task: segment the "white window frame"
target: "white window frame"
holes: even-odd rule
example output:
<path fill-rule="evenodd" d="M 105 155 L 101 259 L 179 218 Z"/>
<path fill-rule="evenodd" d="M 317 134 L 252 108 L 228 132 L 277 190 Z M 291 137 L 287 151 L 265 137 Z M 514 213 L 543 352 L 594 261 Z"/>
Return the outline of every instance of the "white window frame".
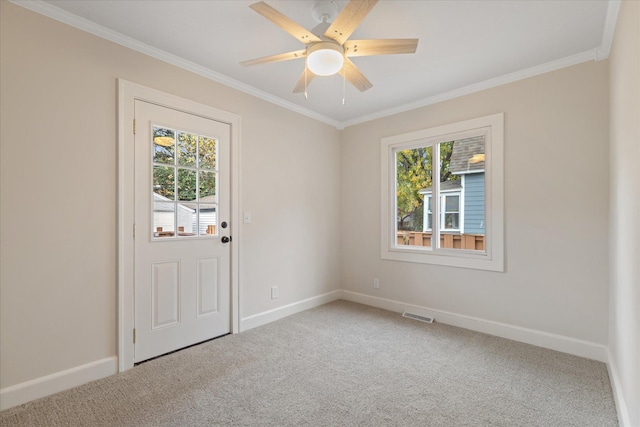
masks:
<path fill-rule="evenodd" d="M 462 191 L 458 190 L 440 191 L 440 206 L 444 207 L 440 213 L 439 217 L 440 231 L 462 233 L 463 229 L 462 223 L 463 217 L 463 202 Z M 458 220 L 459 228 L 453 229 L 449 229 L 445 228 L 446 200 L 447 197 L 452 197 L 457 196 L 459 200 Z M 433 211 L 429 212 L 427 198 L 432 198 L 432 194 L 425 194 L 424 197 L 425 201 L 424 208 L 424 213 L 423 217 L 427 217 L 430 212 L 433 216 Z M 432 228 L 426 227 L 423 231 L 432 231 Z"/>
<path fill-rule="evenodd" d="M 389 137 L 381 138 L 381 259 L 441 265 L 504 272 L 504 113 L 492 115 Z M 467 138 L 484 134 L 485 141 L 485 251 L 480 251 L 400 245 L 397 244 L 396 228 L 396 168 L 395 151 L 430 145 L 436 147 L 438 143 Z M 439 194 L 439 168 L 433 168 L 433 194 Z M 432 204 L 432 212 L 440 212 L 440 199 L 435 197 Z M 437 228 L 432 241 L 439 242 L 441 229 Z M 438 153 L 434 150 L 433 158 L 439 158 Z"/>

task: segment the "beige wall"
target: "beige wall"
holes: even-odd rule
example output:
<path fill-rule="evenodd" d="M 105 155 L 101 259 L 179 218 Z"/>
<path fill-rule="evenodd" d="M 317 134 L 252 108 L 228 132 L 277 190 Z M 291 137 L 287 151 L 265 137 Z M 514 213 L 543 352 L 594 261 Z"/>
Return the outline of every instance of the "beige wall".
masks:
<path fill-rule="evenodd" d="M 400 114 L 347 128 L 342 134 L 342 289 L 373 296 L 603 344 L 607 343 L 608 287 L 608 62 L 586 63 Z M 384 260 L 380 260 L 380 138 L 491 114 L 505 112 L 505 231 L 506 273 L 499 273 Z M 381 278 L 381 289 L 372 289 L 373 277 Z"/>
<path fill-rule="evenodd" d="M 241 247 L 241 315 L 245 317 L 334 290 L 339 288 L 339 259 L 336 249 L 339 243 L 339 132 L 334 128 L 26 10 L 0 0 L 1 186 L 0 389 L 115 355 L 116 351 L 116 78 L 122 78 L 238 114 L 242 117 L 241 176 L 241 206 L 252 212 L 254 222 L 243 227 L 243 243 Z M 270 300 L 270 286 L 279 285 L 280 299 Z"/>
<path fill-rule="evenodd" d="M 640 3 L 633 1 L 622 1 L 610 61 L 610 113 L 611 127 L 610 140 L 611 148 L 610 223 L 611 249 L 610 254 L 611 270 L 609 347 L 612 356 L 610 361 L 615 368 L 619 387 L 619 402 L 627 406 L 628 426 L 640 426 L 640 204 Z"/>

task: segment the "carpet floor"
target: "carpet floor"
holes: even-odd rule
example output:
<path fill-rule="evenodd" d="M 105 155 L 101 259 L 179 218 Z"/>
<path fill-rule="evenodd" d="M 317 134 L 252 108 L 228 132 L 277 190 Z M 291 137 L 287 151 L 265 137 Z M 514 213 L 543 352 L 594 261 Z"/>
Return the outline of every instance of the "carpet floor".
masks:
<path fill-rule="evenodd" d="M 147 362 L 125 372 L 0 412 L 0 426 L 410 426 L 617 426 L 617 417 L 606 367 L 603 363 L 442 324 L 427 324 L 404 318 L 398 314 L 344 301 L 336 301 L 236 335 L 230 335 Z"/>

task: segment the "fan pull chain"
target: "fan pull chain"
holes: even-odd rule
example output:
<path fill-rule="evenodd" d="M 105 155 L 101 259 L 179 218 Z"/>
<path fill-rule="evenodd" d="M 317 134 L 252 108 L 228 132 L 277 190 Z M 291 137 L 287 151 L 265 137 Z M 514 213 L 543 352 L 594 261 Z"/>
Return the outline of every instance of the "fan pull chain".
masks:
<path fill-rule="evenodd" d="M 308 100 L 307 85 L 307 67 L 305 63 L 304 75 L 305 79 L 305 90 L 304 92 L 305 100 Z"/>
<path fill-rule="evenodd" d="M 342 104 L 343 106 L 346 105 L 346 68 L 343 68 L 343 93 Z"/>

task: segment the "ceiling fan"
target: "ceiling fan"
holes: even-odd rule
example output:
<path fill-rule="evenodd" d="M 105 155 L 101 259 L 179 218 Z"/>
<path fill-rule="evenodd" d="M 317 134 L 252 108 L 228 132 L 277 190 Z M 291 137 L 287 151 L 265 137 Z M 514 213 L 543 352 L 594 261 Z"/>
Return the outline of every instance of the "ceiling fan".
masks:
<path fill-rule="evenodd" d="M 349 58 L 353 57 L 392 54 L 415 53 L 419 39 L 389 39 L 347 40 L 379 0 L 351 0 L 339 14 L 337 4 L 333 1 L 315 1 L 312 9 L 312 16 L 320 23 L 310 32 L 263 1 L 251 5 L 250 8 L 266 18 L 306 45 L 305 49 L 278 54 L 241 62 L 242 66 L 249 66 L 266 63 L 304 58 L 306 59 L 305 69 L 294 88 L 293 93 L 303 92 L 314 76 L 326 76 L 339 73 L 354 86 L 362 92 L 372 87 L 371 83 Z"/>

